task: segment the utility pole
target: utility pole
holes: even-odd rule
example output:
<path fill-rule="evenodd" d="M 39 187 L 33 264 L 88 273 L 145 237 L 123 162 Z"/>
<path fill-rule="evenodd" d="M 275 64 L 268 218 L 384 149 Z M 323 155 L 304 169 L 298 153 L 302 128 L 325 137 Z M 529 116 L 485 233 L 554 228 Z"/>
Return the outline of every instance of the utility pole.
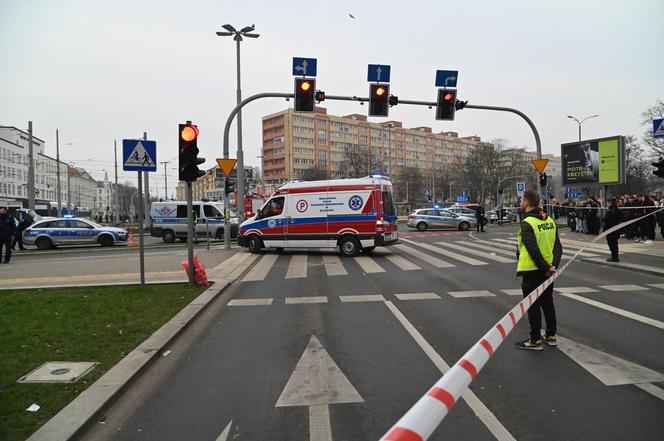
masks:
<path fill-rule="evenodd" d="M 62 217 L 61 196 L 61 189 L 60 168 L 59 145 L 59 132 L 56 128 L 56 156 L 57 176 L 57 180 L 56 184 L 57 188 L 57 215 L 60 219 Z"/>
<path fill-rule="evenodd" d="M 117 224 L 119 223 L 120 213 L 119 194 L 118 181 L 117 148 L 117 140 L 114 140 L 114 148 L 115 170 L 115 190 L 114 194 L 115 212 L 114 217 L 115 215 L 115 223 Z"/>
<path fill-rule="evenodd" d="M 67 210 L 71 210 L 71 186 L 70 181 L 69 164 L 67 164 Z"/>
<path fill-rule="evenodd" d="M 149 215 L 150 207 L 150 203 L 149 180 L 149 172 L 145 171 L 144 174 L 145 189 L 144 190 L 144 212 L 145 218 L 144 220 L 146 228 L 151 228 L 151 220 Z M 143 132 L 143 139 L 147 141 L 147 132 Z"/>
<path fill-rule="evenodd" d="M 165 190 L 164 194 L 165 194 L 164 200 L 168 200 L 167 183 L 167 165 L 172 161 L 162 161 L 164 162 L 160 162 L 163 166 L 164 170 L 164 174 Z"/>
<path fill-rule="evenodd" d="M 28 208 L 35 211 L 35 184 L 34 165 L 33 144 L 33 140 L 32 121 L 28 122 L 29 151 L 28 180 Z"/>

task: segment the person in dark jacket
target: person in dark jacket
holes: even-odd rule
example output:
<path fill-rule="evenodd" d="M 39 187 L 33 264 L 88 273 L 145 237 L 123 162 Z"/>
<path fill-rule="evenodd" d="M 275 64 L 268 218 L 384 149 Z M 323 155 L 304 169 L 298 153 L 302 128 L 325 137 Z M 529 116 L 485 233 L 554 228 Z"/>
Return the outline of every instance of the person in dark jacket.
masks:
<path fill-rule="evenodd" d="M 518 235 L 517 264 L 517 275 L 522 277 L 522 293 L 525 298 L 548 278 L 553 276 L 556 272 L 562 256 L 562 248 L 555 221 L 539 208 L 539 195 L 534 191 L 525 191 L 522 197 L 520 209 L 524 214 Z M 542 341 L 553 347 L 557 344 L 556 335 L 556 316 L 553 298 L 553 284 L 551 284 L 532 305 L 528 311 L 528 317 L 530 325 L 530 338 L 516 343 L 518 349 L 542 350 Z M 546 323 L 546 332 L 544 338 L 541 334 L 542 310 L 544 314 Z"/>
<path fill-rule="evenodd" d="M 605 231 L 623 222 L 623 213 L 618 207 L 615 198 L 610 198 L 608 208 L 604 218 L 603 230 Z M 606 238 L 608 246 L 611 252 L 611 257 L 606 261 L 611 262 L 619 262 L 619 250 L 618 241 L 620 237 L 621 231 L 620 230 L 607 234 Z"/>
<path fill-rule="evenodd" d="M 16 228 L 16 231 L 14 237 L 12 246 L 12 250 L 16 250 L 16 245 L 18 244 L 20 250 L 25 250 L 23 243 L 22 237 L 23 233 L 31 224 L 30 220 L 28 220 L 28 216 L 24 214 L 21 219 Z"/>
<path fill-rule="evenodd" d="M 475 209 L 476 214 L 477 226 L 477 232 L 484 232 L 485 214 L 485 210 L 483 206 L 482 205 L 478 205 Z"/>
<path fill-rule="evenodd" d="M 12 216 L 7 211 L 6 207 L 0 207 L 0 260 L 2 260 L 2 249 L 5 248 L 4 258 L 3 263 L 9 263 L 12 253 L 13 236 L 16 230 L 16 225 Z"/>

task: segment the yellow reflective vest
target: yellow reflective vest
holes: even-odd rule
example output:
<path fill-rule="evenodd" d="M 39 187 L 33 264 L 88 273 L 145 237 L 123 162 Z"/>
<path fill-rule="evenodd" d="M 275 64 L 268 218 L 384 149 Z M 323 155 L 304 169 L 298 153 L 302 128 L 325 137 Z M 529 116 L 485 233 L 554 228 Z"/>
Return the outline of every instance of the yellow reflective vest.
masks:
<path fill-rule="evenodd" d="M 528 216 L 521 222 L 527 222 L 532 228 L 536 237 L 537 245 L 544 259 L 549 265 L 553 265 L 553 253 L 556 237 L 556 225 L 554 220 L 550 217 L 543 219 L 532 216 Z M 526 271 L 534 271 L 539 269 L 528 252 L 522 240 L 521 228 L 518 234 L 518 244 L 519 256 L 517 266 L 517 272 Z"/>

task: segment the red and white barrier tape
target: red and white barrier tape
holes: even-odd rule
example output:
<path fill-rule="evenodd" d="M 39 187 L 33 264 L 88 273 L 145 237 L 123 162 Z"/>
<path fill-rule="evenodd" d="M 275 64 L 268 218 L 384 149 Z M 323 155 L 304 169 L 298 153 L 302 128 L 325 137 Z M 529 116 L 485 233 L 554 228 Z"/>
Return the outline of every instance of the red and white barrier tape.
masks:
<path fill-rule="evenodd" d="M 504 316 L 477 342 L 462 356 L 460 360 L 445 373 L 423 397 L 419 399 L 403 417 L 382 437 L 380 441 L 422 441 L 427 440 L 443 419 L 452 409 L 464 391 L 475 378 L 483 367 L 532 305 L 541 295 L 567 268 L 587 247 L 584 247 L 575 253 L 573 257 L 568 261 L 552 276 L 530 293 Z M 594 238 L 590 243 L 593 243 L 609 234 L 619 230 L 652 214 L 653 213 L 622 223 L 607 230 Z M 664 209 L 660 208 L 655 213 Z"/>

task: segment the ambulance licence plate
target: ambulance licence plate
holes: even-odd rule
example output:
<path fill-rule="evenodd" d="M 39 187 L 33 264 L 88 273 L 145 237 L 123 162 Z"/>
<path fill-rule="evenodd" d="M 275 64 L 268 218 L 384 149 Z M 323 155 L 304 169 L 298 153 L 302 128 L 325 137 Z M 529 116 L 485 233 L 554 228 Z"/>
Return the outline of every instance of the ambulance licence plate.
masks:
<path fill-rule="evenodd" d="M 397 235 L 397 233 L 386 233 L 385 236 L 385 240 L 387 241 L 391 241 L 396 239 Z"/>

